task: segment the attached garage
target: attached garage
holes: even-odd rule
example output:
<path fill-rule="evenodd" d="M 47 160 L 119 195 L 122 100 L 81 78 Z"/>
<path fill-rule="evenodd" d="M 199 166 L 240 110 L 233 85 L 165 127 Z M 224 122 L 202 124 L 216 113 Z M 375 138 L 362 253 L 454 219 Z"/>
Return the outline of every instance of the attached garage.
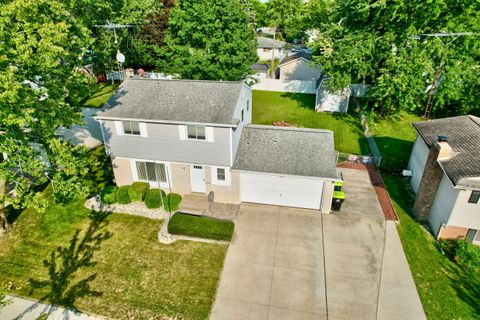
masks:
<path fill-rule="evenodd" d="M 320 210 L 323 187 L 323 181 L 318 179 L 267 174 L 257 173 L 241 173 L 240 177 L 241 185 L 240 193 L 242 202 L 248 202 L 296 207 L 315 209 Z"/>
<path fill-rule="evenodd" d="M 334 183 L 340 179 L 339 174 L 336 169 L 336 160 L 332 132 L 328 130 L 250 125 L 244 127 L 233 165 L 232 170 L 240 173 L 240 201 L 245 202 L 314 209 L 326 213 L 330 212 Z"/>

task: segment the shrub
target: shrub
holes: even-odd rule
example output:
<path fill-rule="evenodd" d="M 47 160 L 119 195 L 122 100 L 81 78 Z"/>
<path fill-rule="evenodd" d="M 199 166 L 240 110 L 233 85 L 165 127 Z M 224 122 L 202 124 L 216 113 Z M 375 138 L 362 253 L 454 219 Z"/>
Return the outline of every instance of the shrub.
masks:
<path fill-rule="evenodd" d="M 474 245 L 469 243 L 462 239 L 457 240 L 444 240 L 439 242 L 439 246 L 446 256 L 450 259 L 456 263 L 465 270 L 470 270 L 475 272 L 479 270 L 480 266 L 480 248 Z"/>
<path fill-rule="evenodd" d="M 115 186 L 107 186 L 103 188 L 100 195 L 102 203 L 107 204 L 113 204 L 117 202 L 117 187 Z"/>
<path fill-rule="evenodd" d="M 128 189 L 128 194 L 131 202 L 140 202 L 144 199 L 143 198 L 142 192 L 135 189 L 131 186 Z"/>
<path fill-rule="evenodd" d="M 117 202 L 120 204 L 129 204 L 131 201 L 129 194 L 129 188 L 130 190 L 131 186 L 122 186 L 117 189 Z"/>
<path fill-rule="evenodd" d="M 160 194 L 161 191 L 161 195 L 165 200 L 165 192 L 156 188 L 152 189 L 150 189 L 146 192 L 145 201 L 145 205 L 149 208 L 151 209 L 160 208 L 162 204 Z"/>
<path fill-rule="evenodd" d="M 173 193 L 171 193 L 167 195 L 164 202 L 164 209 L 168 212 L 173 212 L 177 210 L 182 199 L 182 198 L 179 194 Z"/>
<path fill-rule="evenodd" d="M 175 213 L 169 221 L 168 228 L 169 233 L 196 237 L 217 240 L 231 240 L 234 228 L 234 223 L 230 221 L 210 218 L 206 217 L 190 215 L 182 213 Z"/>
<path fill-rule="evenodd" d="M 145 198 L 146 193 L 149 189 L 150 188 L 150 184 L 147 182 L 136 182 L 132 183 L 132 189 L 136 191 L 141 193 L 143 201 Z M 132 200 L 133 202 L 133 199 Z"/>

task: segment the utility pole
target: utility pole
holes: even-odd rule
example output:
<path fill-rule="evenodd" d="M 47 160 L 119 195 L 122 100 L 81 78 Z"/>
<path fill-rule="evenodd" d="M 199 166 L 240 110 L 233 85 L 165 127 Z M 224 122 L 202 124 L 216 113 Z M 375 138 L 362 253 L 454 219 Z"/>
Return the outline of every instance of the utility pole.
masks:
<path fill-rule="evenodd" d="M 274 75 L 274 68 L 275 54 L 275 50 L 276 32 L 276 28 L 277 27 L 273 28 L 273 36 L 272 51 L 271 68 L 271 75 L 270 75 L 273 79 Z"/>
<path fill-rule="evenodd" d="M 415 39 L 420 39 L 421 36 L 428 37 L 433 37 L 438 40 L 443 47 L 443 51 L 440 63 L 435 72 L 433 80 L 431 84 L 427 89 L 428 93 L 428 98 L 427 103 L 425 107 L 423 118 L 428 119 L 430 118 L 431 112 L 433 105 L 434 96 L 440 84 L 440 79 L 442 72 L 445 60 L 447 53 L 447 49 L 449 45 L 457 39 L 462 36 L 470 36 L 478 34 L 471 32 L 449 33 L 445 33 L 422 34 L 411 37 Z M 441 39 L 444 37 L 453 37 L 453 39 L 445 43 Z"/>

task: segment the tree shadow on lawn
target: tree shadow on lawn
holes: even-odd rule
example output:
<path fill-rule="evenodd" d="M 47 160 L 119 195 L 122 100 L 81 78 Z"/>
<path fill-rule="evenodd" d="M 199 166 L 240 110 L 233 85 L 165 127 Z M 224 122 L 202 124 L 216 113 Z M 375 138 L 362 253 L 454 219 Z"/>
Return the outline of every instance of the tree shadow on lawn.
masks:
<path fill-rule="evenodd" d="M 75 304 L 76 299 L 88 296 L 101 296 L 102 293 L 91 289 L 90 284 L 98 275 L 94 273 L 82 279 L 77 281 L 76 277 L 77 273 L 80 269 L 94 266 L 96 262 L 92 260 L 94 253 L 99 250 L 102 242 L 110 238 L 113 235 L 105 229 L 108 223 L 107 218 L 110 212 L 96 212 L 92 211 L 90 214 L 90 222 L 84 234 L 81 237 L 81 230 L 76 230 L 68 246 L 60 247 L 50 253 L 50 258 L 43 261 L 44 266 L 48 269 L 49 280 L 41 280 L 29 279 L 30 289 L 30 295 L 36 290 L 38 290 L 48 287 L 48 291 L 40 300 L 49 302 L 56 305 L 61 305 L 71 309 L 77 309 Z"/>
<path fill-rule="evenodd" d="M 480 315 L 480 272 L 469 271 L 465 271 L 459 267 L 457 267 L 453 266 L 448 267 L 448 276 L 451 282 L 451 286 L 454 288 L 457 293 L 457 296 L 469 306 L 473 310 L 472 314 Z"/>
<path fill-rule="evenodd" d="M 291 93 L 287 92 L 281 94 L 281 97 L 296 101 L 299 107 L 309 109 L 313 111 L 315 111 L 315 95 L 313 94 L 297 93 Z"/>

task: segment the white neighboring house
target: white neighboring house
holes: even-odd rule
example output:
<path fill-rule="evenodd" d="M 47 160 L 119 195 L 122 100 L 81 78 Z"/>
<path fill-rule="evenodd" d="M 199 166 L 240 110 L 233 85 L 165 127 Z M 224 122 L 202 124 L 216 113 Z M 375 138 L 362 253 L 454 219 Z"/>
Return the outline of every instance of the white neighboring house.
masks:
<path fill-rule="evenodd" d="M 254 72 L 254 77 L 259 80 L 270 78 L 269 72 L 270 74 L 270 68 L 268 64 L 260 63 L 254 63 L 256 64 L 252 64 L 250 67 Z"/>
<path fill-rule="evenodd" d="M 284 56 L 284 52 L 283 48 L 286 43 L 282 41 L 275 40 L 267 37 L 257 36 L 257 55 L 260 60 L 267 61 L 271 61 L 273 56 L 275 60 L 281 60 Z M 273 49 L 273 54 L 272 52 Z"/>
<path fill-rule="evenodd" d="M 408 168 L 412 173 L 411 185 L 416 195 L 414 207 L 415 214 L 419 219 L 428 221 L 434 235 L 438 238 L 461 238 L 466 237 L 469 241 L 480 245 L 480 118 L 470 115 L 414 123 L 413 125 L 417 132 L 417 137 L 410 158 Z"/>
<path fill-rule="evenodd" d="M 312 60 L 312 55 L 303 51 L 301 51 L 283 58 L 278 65 L 276 72 L 277 78 L 281 80 L 294 80 L 313 81 L 317 81 L 320 77 L 322 73 L 319 67 L 313 65 Z"/>
<path fill-rule="evenodd" d="M 128 185 L 135 181 L 148 181 L 153 188 L 159 186 L 164 190 L 186 195 L 193 193 L 213 196 L 216 202 L 237 204 L 247 202 L 308 208 L 330 213 L 335 180 L 339 180 L 336 164 L 333 135 L 333 131 L 252 125 L 252 89 L 241 82 L 177 80 L 165 80 L 130 78 L 125 81 L 109 101 L 105 110 L 97 114 L 96 119 L 101 123 L 106 149 L 112 160 L 113 169 L 117 185 Z"/>

